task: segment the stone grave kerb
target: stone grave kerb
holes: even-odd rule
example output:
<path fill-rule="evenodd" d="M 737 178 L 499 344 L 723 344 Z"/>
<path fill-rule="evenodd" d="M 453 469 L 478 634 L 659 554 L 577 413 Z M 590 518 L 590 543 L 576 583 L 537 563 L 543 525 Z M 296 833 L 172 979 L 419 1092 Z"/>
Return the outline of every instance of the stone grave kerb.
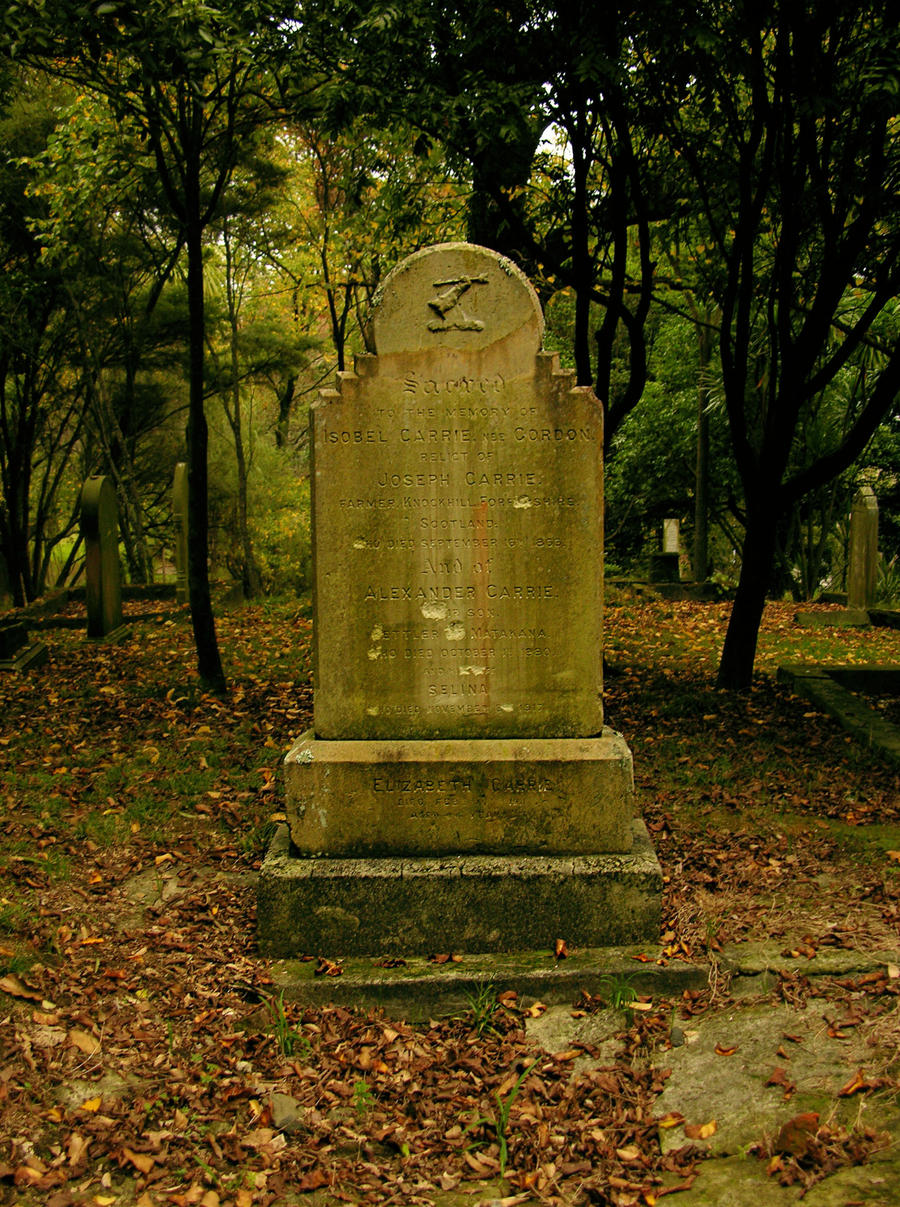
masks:
<path fill-rule="evenodd" d="M 87 634 L 90 638 L 106 637 L 122 626 L 121 585 L 118 551 L 118 518 L 115 491 L 109 478 L 104 475 L 94 475 L 85 480 L 81 493 L 80 508 L 80 524 L 85 543 Z"/>

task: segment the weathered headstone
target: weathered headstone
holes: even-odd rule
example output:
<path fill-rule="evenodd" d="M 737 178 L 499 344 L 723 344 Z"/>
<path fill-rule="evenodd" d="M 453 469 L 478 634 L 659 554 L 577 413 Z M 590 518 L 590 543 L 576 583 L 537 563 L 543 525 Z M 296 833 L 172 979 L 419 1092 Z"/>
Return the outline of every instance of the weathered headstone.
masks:
<path fill-rule="evenodd" d="M 878 506 L 876 497 L 871 487 L 862 486 L 854 499 L 851 515 L 850 528 L 848 576 L 848 608 L 866 609 L 874 605 L 876 601 L 878 542 Z"/>
<path fill-rule="evenodd" d="M 172 497 L 172 507 L 174 534 L 174 558 L 176 574 L 176 601 L 181 604 L 187 603 L 189 599 L 188 580 L 188 508 L 189 501 L 187 464 L 179 461 L 174 470 Z"/>
<path fill-rule="evenodd" d="M 106 637 L 122 626 L 121 589 L 118 549 L 118 524 L 115 491 L 108 477 L 98 474 L 85 480 L 81 495 L 81 529 L 85 540 L 86 560 L 87 635 L 92 638 Z"/>
<path fill-rule="evenodd" d="M 656 932 L 661 876 L 643 826 L 633 820 L 631 755 L 621 736 L 602 726 L 602 411 L 595 397 L 541 349 L 542 315 L 532 287 L 510 260 L 468 244 L 444 244 L 412 255 L 389 276 L 377 300 L 373 323 L 377 355 L 357 358 L 355 373 L 340 373 L 336 390 L 323 392 L 312 414 L 315 631 L 315 728 L 298 741 L 285 760 L 289 836 L 273 846 L 260 879 L 259 940 L 271 952 L 483 951 L 548 946 L 560 935 L 583 946 L 643 940 Z"/>
<path fill-rule="evenodd" d="M 663 522 L 661 549 L 650 554 L 649 567 L 651 583 L 658 584 L 679 583 L 680 577 L 679 520 L 666 518 Z"/>
<path fill-rule="evenodd" d="M 667 518 L 663 520 L 662 549 L 663 553 L 669 553 L 680 554 L 680 522 L 678 518 Z"/>

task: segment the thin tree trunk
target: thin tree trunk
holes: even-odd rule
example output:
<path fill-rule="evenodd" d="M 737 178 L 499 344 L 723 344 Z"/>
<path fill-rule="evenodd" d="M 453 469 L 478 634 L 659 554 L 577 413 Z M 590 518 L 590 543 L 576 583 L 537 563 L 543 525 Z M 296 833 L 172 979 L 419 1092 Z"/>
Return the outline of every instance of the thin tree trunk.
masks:
<path fill-rule="evenodd" d="M 188 261 L 187 288 L 188 293 L 190 381 L 187 444 L 189 495 L 188 518 L 188 582 L 191 617 L 197 653 L 197 667 L 201 680 L 215 692 L 223 693 L 226 686 L 217 640 L 211 601 L 208 566 L 208 428 L 204 408 L 204 348 L 205 324 L 202 249 L 202 228 L 199 218 L 199 161 L 191 165 L 186 201 L 186 242 Z"/>
<path fill-rule="evenodd" d="M 232 431 L 235 449 L 238 491 L 238 533 L 241 549 L 241 577 L 245 598 L 252 598 L 260 595 L 261 579 L 252 544 L 248 520 L 248 469 L 243 437 L 238 347 L 239 342 L 238 319 L 238 305 L 235 291 L 233 246 L 229 225 L 226 219 L 223 230 L 226 261 L 226 290 L 229 324 L 231 387 L 231 410 L 225 405 L 226 414 Z"/>
<path fill-rule="evenodd" d="M 708 327 L 701 325 L 699 335 L 699 372 L 694 510 L 693 565 L 695 582 L 705 582 L 709 573 L 709 544 L 708 531 L 709 497 L 709 379 L 708 371 L 711 349 L 711 334 Z"/>

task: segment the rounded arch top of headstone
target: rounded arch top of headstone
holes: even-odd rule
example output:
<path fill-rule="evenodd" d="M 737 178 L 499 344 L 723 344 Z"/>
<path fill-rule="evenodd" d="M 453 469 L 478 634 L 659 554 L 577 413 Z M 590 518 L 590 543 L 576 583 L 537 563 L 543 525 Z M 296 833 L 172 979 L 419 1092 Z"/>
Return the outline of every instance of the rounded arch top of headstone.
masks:
<path fill-rule="evenodd" d="M 115 490 L 108 475 L 94 475 L 84 480 L 80 502 L 80 519 L 82 531 L 87 538 L 99 539 L 106 529 L 117 522 L 117 504 Z"/>
<path fill-rule="evenodd" d="M 537 295 L 524 273 L 509 258 L 487 248 L 461 241 L 433 245 L 410 255 L 393 269 L 376 294 L 372 317 L 376 352 L 378 356 L 409 355 L 439 351 L 475 353 L 501 346 L 507 357 L 526 358 L 540 351 L 543 333 L 543 316 Z"/>
<path fill-rule="evenodd" d="M 853 506 L 868 510 L 878 510 L 878 501 L 874 490 L 870 485 L 864 484 L 858 490 L 853 501 Z"/>

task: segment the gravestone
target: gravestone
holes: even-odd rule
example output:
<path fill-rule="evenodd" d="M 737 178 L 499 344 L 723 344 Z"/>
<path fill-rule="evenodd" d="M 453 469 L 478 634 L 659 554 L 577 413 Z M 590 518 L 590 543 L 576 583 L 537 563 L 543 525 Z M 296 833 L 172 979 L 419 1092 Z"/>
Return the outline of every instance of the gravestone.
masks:
<path fill-rule="evenodd" d="M 314 605 L 314 729 L 299 739 L 286 758 L 286 810 L 290 832 L 278 835 L 261 870 L 258 911 L 260 944 L 272 954 L 482 951 L 549 948 L 559 936 L 585 947 L 656 937 L 662 877 L 645 829 L 633 816 L 632 756 L 621 736 L 602 725 L 602 408 L 541 345 L 543 317 L 531 284 L 512 263 L 492 251 L 465 244 L 443 244 L 412 255 L 389 276 L 376 300 L 373 321 L 376 355 L 362 356 L 312 408 Z"/>
<path fill-rule="evenodd" d="M 662 549 L 664 553 L 670 553 L 680 554 L 680 522 L 678 518 L 665 518 L 663 522 Z"/>
<path fill-rule="evenodd" d="M 172 504 L 174 535 L 174 558 L 176 574 L 176 601 L 182 605 L 189 601 L 188 574 L 188 512 L 189 494 L 187 464 L 179 461 L 175 467 L 173 479 Z"/>
<path fill-rule="evenodd" d="M 81 495 L 81 528 L 86 548 L 86 582 L 87 636 L 93 638 L 107 637 L 122 626 L 121 588 L 118 552 L 118 524 L 115 492 L 109 477 L 96 475 L 85 480 Z"/>
<path fill-rule="evenodd" d="M 848 576 L 848 609 L 869 609 L 876 601 L 878 542 L 878 506 L 876 497 L 871 487 L 863 485 L 855 496 L 851 513 Z"/>

